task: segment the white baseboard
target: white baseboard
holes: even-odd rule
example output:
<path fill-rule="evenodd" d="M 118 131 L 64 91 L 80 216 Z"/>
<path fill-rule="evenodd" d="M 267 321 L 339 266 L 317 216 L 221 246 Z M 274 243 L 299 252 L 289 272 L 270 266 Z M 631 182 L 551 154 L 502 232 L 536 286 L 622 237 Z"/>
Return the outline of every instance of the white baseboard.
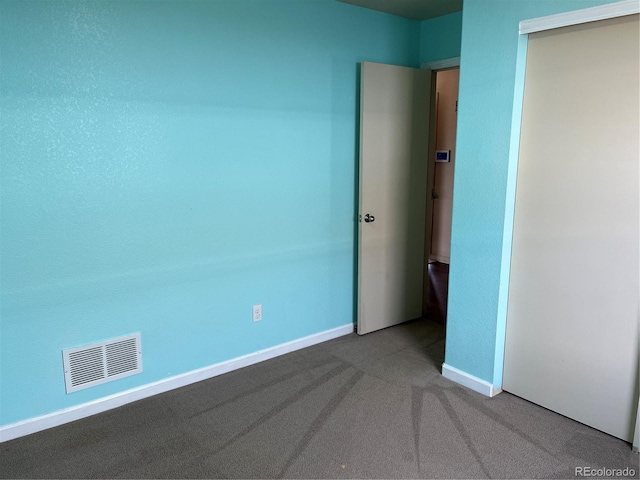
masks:
<path fill-rule="evenodd" d="M 345 325 L 236 358 L 142 386 L 79 405 L 22 421 L 0 427 L 0 442 L 6 441 L 67 423 L 109 410 L 146 398 L 229 372 L 335 338 L 353 333 L 354 325 L 350 323 Z"/>
<path fill-rule="evenodd" d="M 502 388 L 499 388 L 486 381 L 443 363 L 442 368 L 442 375 L 446 378 L 462 385 L 486 396 L 492 397 L 502 392 Z"/>

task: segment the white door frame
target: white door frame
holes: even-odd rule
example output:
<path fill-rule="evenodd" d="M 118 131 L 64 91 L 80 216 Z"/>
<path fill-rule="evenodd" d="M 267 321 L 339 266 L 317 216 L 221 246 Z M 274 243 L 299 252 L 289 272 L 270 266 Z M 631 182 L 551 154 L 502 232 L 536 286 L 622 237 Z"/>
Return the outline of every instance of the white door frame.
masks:
<path fill-rule="evenodd" d="M 423 69 L 431 70 L 435 72 L 452 68 L 459 67 L 460 65 L 460 57 L 454 57 L 450 58 L 436 61 L 422 63 L 420 68 Z"/>
<path fill-rule="evenodd" d="M 524 92 L 524 84 L 528 39 L 528 34 L 537 32 L 640 13 L 640 0 L 623 0 L 614 3 L 521 21 L 519 25 L 519 33 L 515 77 L 515 82 L 511 132 L 506 191 L 503 236 L 496 336 L 496 346 L 494 366 L 494 383 L 501 388 L 503 375 L 509 281 L 513 234 L 516 185 Z M 638 449 L 638 426 L 634 439 L 634 450 Z M 640 421 L 640 410 L 637 414 Z"/>

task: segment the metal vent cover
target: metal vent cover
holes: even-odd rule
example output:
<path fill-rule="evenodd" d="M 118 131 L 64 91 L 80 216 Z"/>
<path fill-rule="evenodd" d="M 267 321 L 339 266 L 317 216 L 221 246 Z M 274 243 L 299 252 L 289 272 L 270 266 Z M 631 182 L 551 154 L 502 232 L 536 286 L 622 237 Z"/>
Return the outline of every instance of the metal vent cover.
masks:
<path fill-rule="evenodd" d="M 140 334 L 136 333 L 131 335 L 79 347 L 62 350 L 66 390 L 67 394 L 87 388 L 112 381 L 142 372 L 142 358 Z"/>

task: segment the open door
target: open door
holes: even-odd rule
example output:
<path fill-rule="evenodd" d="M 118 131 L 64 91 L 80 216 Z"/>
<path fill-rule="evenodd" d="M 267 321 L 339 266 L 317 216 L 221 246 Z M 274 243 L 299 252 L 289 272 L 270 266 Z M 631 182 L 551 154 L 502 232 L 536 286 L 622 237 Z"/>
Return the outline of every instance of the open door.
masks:
<path fill-rule="evenodd" d="M 428 146 L 430 109 L 431 71 L 364 62 L 361 71 L 359 201 L 358 258 L 358 300 L 357 333 L 364 334 L 420 317 L 422 313 L 423 278 L 425 266 L 425 242 L 429 237 L 425 232 L 427 196 Z"/>

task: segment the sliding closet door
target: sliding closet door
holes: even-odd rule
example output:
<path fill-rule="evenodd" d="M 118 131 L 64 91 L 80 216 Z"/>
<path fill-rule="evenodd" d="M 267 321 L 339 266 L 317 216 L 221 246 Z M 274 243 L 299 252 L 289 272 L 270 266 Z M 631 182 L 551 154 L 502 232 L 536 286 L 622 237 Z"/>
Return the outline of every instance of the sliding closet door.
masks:
<path fill-rule="evenodd" d="M 638 15 L 634 15 L 531 34 L 528 45 L 508 311 L 504 377 L 504 389 L 550 409 L 628 441 L 632 441 L 638 401 L 639 229 L 639 54 Z"/>

